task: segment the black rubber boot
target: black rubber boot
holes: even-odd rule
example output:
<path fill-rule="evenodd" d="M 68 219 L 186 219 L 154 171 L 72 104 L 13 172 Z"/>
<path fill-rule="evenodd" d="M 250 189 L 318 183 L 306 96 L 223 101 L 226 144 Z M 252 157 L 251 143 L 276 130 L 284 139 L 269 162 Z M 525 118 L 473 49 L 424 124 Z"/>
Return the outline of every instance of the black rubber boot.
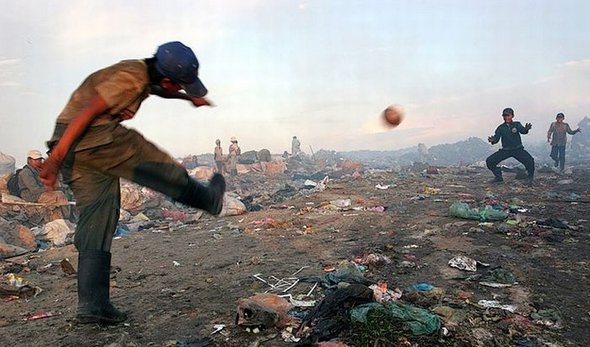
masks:
<path fill-rule="evenodd" d="M 534 185 L 534 177 L 533 175 L 529 175 L 527 178 L 526 185 L 530 187 Z"/>
<path fill-rule="evenodd" d="M 177 201 L 187 205 L 201 209 L 212 215 L 217 215 L 221 212 L 223 205 L 223 198 L 226 187 L 224 176 L 216 172 L 211 178 L 208 186 L 203 185 L 196 181 L 191 179 L 185 191 L 181 197 L 177 199 Z"/>
<path fill-rule="evenodd" d="M 504 182 L 502 175 L 495 175 L 494 179 L 490 181 L 490 183 L 495 184 L 500 184 Z"/>
<path fill-rule="evenodd" d="M 113 307 L 110 301 L 110 275 L 111 253 L 97 250 L 87 250 L 79 252 L 78 271 L 78 308 L 77 319 L 79 323 L 84 324 L 92 323 L 113 324 L 121 323 L 127 319 L 127 315 Z"/>

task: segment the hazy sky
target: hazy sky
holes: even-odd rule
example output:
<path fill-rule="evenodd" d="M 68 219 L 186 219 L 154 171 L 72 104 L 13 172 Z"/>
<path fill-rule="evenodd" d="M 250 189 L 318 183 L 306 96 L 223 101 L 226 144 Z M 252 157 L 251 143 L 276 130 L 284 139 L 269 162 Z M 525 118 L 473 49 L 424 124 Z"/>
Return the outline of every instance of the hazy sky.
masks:
<path fill-rule="evenodd" d="M 524 137 L 525 144 L 542 140 L 556 113 L 563 112 L 572 127 L 590 112 L 590 1 L 538 0 L 393 1 L 389 0 L 257 0 L 165 1 L 143 0 L 107 1 L 26 1 L 0 0 L 0 151 L 15 156 L 21 164 L 29 148 L 44 150 L 55 120 L 72 92 L 88 74 L 124 59 L 151 57 L 159 44 L 177 39 L 192 47 L 201 62 L 200 75 L 216 108 L 194 108 L 188 102 L 167 100 L 152 96 L 145 101 L 135 119 L 124 123 L 138 130 L 174 156 L 211 152 L 218 137 L 226 150 L 231 136 L 236 136 L 243 150 L 269 148 L 274 154 L 289 150 L 292 136 L 299 136 L 304 151 L 324 149 L 345 150 L 364 149 L 385 150 L 403 148 L 424 142 L 427 146 L 466 139 L 471 136 L 487 138 L 501 121 L 500 112 L 506 105 L 515 108 L 516 120 L 533 123 L 532 133 Z M 380 122 L 380 112 L 391 103 L 404 106 L 406 118 L 397 129 L 386 129 Z"/>

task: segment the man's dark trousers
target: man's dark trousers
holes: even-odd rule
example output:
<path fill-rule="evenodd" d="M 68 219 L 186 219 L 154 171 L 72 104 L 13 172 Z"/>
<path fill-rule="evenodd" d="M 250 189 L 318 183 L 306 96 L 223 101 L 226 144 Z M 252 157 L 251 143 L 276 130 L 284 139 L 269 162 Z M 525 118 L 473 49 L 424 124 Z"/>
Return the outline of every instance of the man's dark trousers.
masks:
<path fill-rule="evenodd" d="M 527 151 L 522 148 L 510 150 L 501 149 L 489 156 L 486 160 L 487 167 L 490 169 L 496 178 L 502 178 L 501 168 L 497 166 L 500 162 L 511 157 L 515 159 L 524 165 L 528 173 L 529 178 L 533 178 L 535 169 L 534 163 L 534 159 Z"/>

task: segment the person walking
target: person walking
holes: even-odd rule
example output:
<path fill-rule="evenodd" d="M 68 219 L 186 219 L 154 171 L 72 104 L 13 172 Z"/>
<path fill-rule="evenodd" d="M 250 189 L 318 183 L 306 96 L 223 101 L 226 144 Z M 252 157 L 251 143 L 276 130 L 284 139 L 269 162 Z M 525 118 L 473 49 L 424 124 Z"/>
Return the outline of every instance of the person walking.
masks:
<path fill-rule="evenodd" d="M 554 166 L 559 167 L 562 172 L 565 167 L 565 156 L 567 140 L 567 134 L 573 135 L 581 131 L 580 129 L 572 130 L 569 125 L 570 124 L 564 122 L 565 117 L 563 113 L 558 113 L 556 116 L 556 121 L 551 123 L 550 127 L 547 133 L 547 140 L 551 145 L 551 151 L 550 156 L 554 161 Z"/>
<path fill-rule="evenodd" d="M 46 187 L 54 187 L 59 171 L 73 192 L 80 213 L 73 243 L 78 251 L 78 300 L 77 319 L 79 323 L 93 323 L 114 324 L 126 321 L 127 315 L 111 305 L 109 290 L 109 275 L 111 263 L 111 245 L 118 221 L 121 202 L 120 177 L 162 193 L 183 204 L 204 210 L 213 215 L 220 214 L 226 182 L 221 174 L 215 174 L 206 186 L 191 178 L 184 167 L 168 154 L 146 139 L 138 132 L 123 126 L 121 122 L 133 118 L 143 102 L 152 94 L 165 98 L 187 100 L 197 107 L 212 105 L 205 97 L 207 90 L 198 77 L 199 62 L 191 48 L 178 41 L 161 44 L 153 56 L 145 59 L 125 60 L 97 71 L 88 76 L 75 91 L 57 119 L 52 138 L 48 141 L 49 155 L 43 164 L 40 176 Z"/>
<path fill-rule="evenodd" d="M 499 183 L 503 182 L 502 171 L 497 165 L 502 161 L 511 157 L 515 159 L 524 165 L 528 174 L 527 184 L 532 186 L 533 182 L 535 168 L 534 159 L 523 147 L 520 134 L 527 134 L 532 127 L 532 123 L 526 123 L 524 127 L 520 122 L 513 120 L 514 116 L 514 112 L 512 108 L 505 108 L 502 113 L 503 123 L 497 127 L 493 136 L 488 137 L 488 141 L 493 145 L 501 141 L 502 148 L 488 157 L 486 160 L 487 167 L 494 175 L 493 183 Z"/>

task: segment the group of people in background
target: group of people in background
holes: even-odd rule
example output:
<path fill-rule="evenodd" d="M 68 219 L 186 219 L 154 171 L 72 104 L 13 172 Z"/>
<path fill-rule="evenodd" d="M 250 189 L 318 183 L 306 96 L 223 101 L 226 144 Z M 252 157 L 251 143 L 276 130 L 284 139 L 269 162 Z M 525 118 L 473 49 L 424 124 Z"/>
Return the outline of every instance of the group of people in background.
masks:
<path fill-rule="evenodd" d="M 231 137 L 227 156 L 224 156 L 220 138 L 215 140 L 214 154 L 215 168 L 218 173 L 228 173 L 232 176 L 237 176 L 237 167 L 238 159 L 241 154 L 241 149 L 238 144 L 236 137 Z M 301 144 L 297 137 L 298 136 L 293 136 L 291 146 L 291 156 L 296 156 L 304 152 L 300 148 Z"/>
<path fill-rule="evenodd" d="M 532 123 L 527 123 L 523 126 L 520 122 L 514 120 L 514 112 L 512 108 L 505 108 L 502 113 L 503 123 L 496 128 L 494 135 L 487 138 L 491 144 L 495 144 L 501 141 L 502 148 L 488 157 L 486 161 L 487 166 L 495 176 L 491 183 L 499 183 L 503 182 L 502 171 L 498 164 L 502 161 L 509 158 L 514 158 L 525 166 L 527 173 L 527 185 L 533 185 L 535 167 L 534 158 L 525 150 L 521 140 L 520 134 L 527 134 L 532 127 Z M 559 167 L 562 172 L 565 167 L 565 152 L 567 141 L 567 134 L 573 135 L 581 131 L 580 129 L 572 130 L 568 123 L 564 122 L 565 117 L 563 113 L 556 114 L 556 121 L 552 122 L 547 134 L 547 140 L 552 146 L 550 156 L 554 161 L 554 166 Z"/>
<path fill-rule="evenodd" d="M 241 153 L 241 149 L 238 144 L 236 137 L 231 137 L 230 144 L 227 157 L 224 157 L 220 139 L 215 140 L 216 146 L 214 149 L 214 159 L 216 166 L 217 172 L 222 174 L 225 172 L 224 168 L 227 161 L 227 170 L 231 176 L 237 176 L 237 164 L 238 158 Z"/>

